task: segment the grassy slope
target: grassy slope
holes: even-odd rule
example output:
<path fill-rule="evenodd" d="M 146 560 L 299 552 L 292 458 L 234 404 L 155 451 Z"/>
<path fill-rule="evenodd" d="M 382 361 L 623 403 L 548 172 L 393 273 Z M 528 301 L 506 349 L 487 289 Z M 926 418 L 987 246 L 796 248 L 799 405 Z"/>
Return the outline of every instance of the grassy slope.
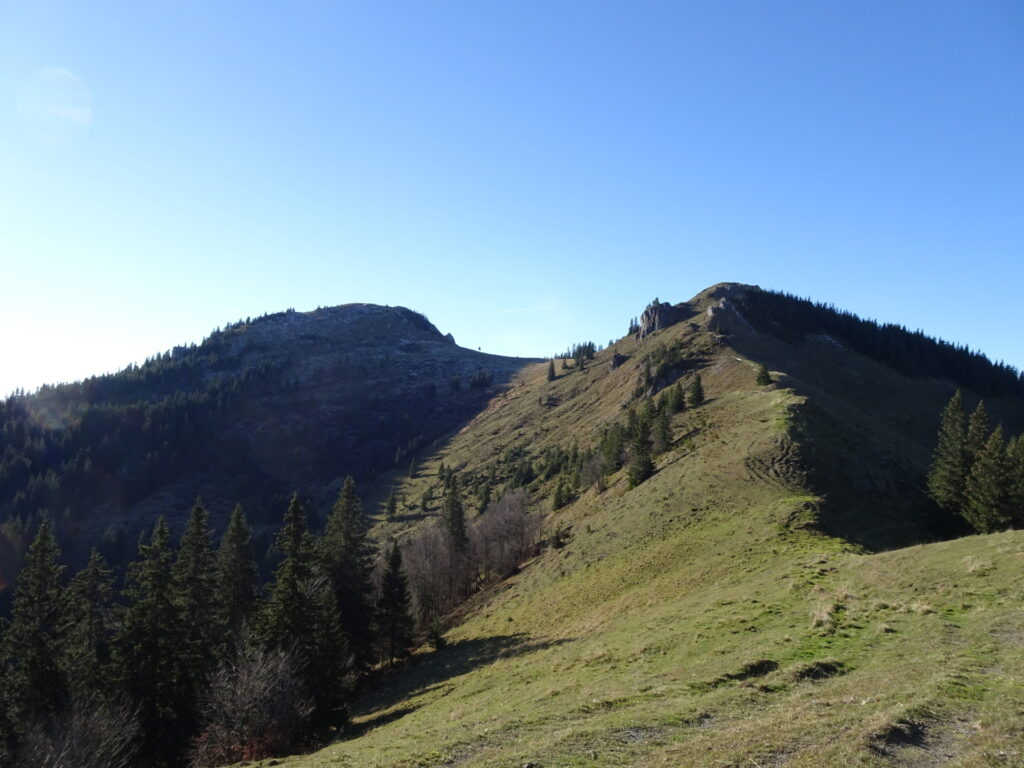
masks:
<path fill-rule="evenodd" d="M 1019 607 L 1024 579 L 1024 534 L 1013 532 L 871 554 L 805 525 L 820 504 L 790 460 L 792 424 L 804 398 L 793 390 L 757 388 L 752 363 L 688 322 L 659 333 L 645 344 L 681 341 L 709 362 L 702 374 L 710 402 L 676 417 L 674 449 L 660 458 L 657 475 L 630 492 L 619 475 L 601 496 L 592 491 L 549 518 L 548 524 L 571 528 L 570 542 L 561 550 L 546 549 L 517 575 L 472 600 L 444 650 L 418 654 L 415 664 L 360 701 L 355 708 L 356 736 L 311 755 L 284 760 L 287 766 L 617 766 L 1024 765 L 1020 715 L 1024 707 L 1024 617 Z M 632 360 L 610 373 L 605 352 L 586 372 L 572 372 L 548 384 L 543 364 L 525 370 L 522 383 L 480 416 L 404 483 L 408 498 L 417 499 L 441 460 L 471 470 L 483 467 L 509 445 L 583 444 L 602 422 L 618 417 L 635 384 L 640 346 L 628 339 L 615 345 Z M 560 398 L 555 408 L 537 403 L 541 394 Z"/>

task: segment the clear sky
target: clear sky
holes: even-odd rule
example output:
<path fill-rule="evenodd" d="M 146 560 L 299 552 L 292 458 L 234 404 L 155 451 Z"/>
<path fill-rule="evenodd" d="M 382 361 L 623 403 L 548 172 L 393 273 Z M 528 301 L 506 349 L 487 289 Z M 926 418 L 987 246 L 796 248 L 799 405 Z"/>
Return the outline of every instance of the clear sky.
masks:
<path fill-rule="evenodd" d="M 983 349 L 992 357 L 1024 367 L 1024 5 L 1018 0 L 890 2 L 631 1 L 245 2 L 0 0 L 0 393 L 115 370 L 249 314 L 361 301 L 405 305 L 423 312 L 464 346 L 509 354 L 545 356 L 575 341 L 617 338 L 651 298 L 680 302 L 716 281 L 736 281 L 783 289 Z"/>

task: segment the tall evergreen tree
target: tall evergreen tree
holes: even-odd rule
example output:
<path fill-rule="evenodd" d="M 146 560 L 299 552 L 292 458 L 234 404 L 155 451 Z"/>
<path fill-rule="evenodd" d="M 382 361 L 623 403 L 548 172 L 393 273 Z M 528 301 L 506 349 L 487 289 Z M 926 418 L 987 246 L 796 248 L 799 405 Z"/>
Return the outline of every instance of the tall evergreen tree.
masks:
<path fill-rule="evenodd" d="M 965 500 L 964 493 L 966 480 L 969 469 L 966 444 L 967 428 L 967 420 L 964 410 L 964 401 L 962 391 L 958 389 L 947 405 L 942 414 L 936 447 L 933 456 L 931 468 L 927 480 L 929 495 L 945 511 L 959 515 L 964 508 Z"/>
<path fill-rule="evenodd" d="M 687 399 L 688 405 L 692 407 L 702 404 L 705 399 L 705 395 L 700 375 L 698 373 L 695 377 L 688 390 Z"/>
<path fill-rule="evenodd" d="M 970 418 L 967 429 L 965 441 L 965 452 L 968 474 L 982 451 L 990 435 L 990 424 L 984 400 L 980 400 Z"/>
<path fill-rule="evenodd" d="M 367 537 L 366 523 L 361 502 L 357 494 L 354 478 L 348 476 L 328 517 L 323 537 L 320 542 L 320 556 L 331 584 L 343 628 L 359 661 L 365 663 L 370 660 L 373 646 L 372 621 L 373 606 L 371 578 L 375 555 L 374 549 Z"/>
<path fill-rule="evenodd" d="M 63 662 L 66 649 L 66 595 L 61 583 L 64 567 L 58 564 L 60 553 L 48 519 L 44 519 L 30 548 L 16 583 L 11 621 L 4 638 L 4 653 L 9 671 L 7 681 L 15 726 L 24 725 L 27 720 L 55 715 L 67 705 L 69 698 L 69 685 Z"/>
<path fill-rule="evenodd" d="M 124 614 L 119 642 L 119 668 L 129 694 L 138 705 L 143 758 L 155 766 L 174 766 L 179 764 L 187 742 L 195 703 L 188 674 L 189 660 L 188 648 L 173 576 L 173 554 L 170 544 L 170 532 L 163 517 L 156 523 L 149 543 L 140 545 L 140 559 L 130 565 L 125 593 L 128 603 Z"/>
<path fill-rule="evenodd" d="M 385 505 L 385 519 L 389 522 L 395 521 L 397 517 L 397 498 L 393 488 L 387 497 Z"/>
<path fill-rule="evenodd" d="M 1013 525 L 1018 528 L 1024 527 L 1024 434 L 1017 436 L 1009 445 L 1007 451 L 1008 467 L 1010 474 L 1009 488 L 1010 498 L 1010 506 L 1014 517 Z"/>
<path fill-rule="evenodd" d="M 413 623 L 410 612 L 410 599 L 407 580 L 402 563 L 401 552 L 396 543 L 392 543 L 387 555 L 387 565 L 382 578 L 380 599 L 377 608 L 380 650 L 382 660 L 388 662 L 405 656 L 412 641 Z"/>
<path fill-rule="evenodd" d="M 682 412 L 685 408 L 685 397 L 681 383 L 677 382 L 669 391 L 669 404 L 673 413 L 677 413 Z"/>
<path fill-rule="evenodd" d="M 109 698 L 114 692 L 112 680 L 113 651 L 117 627 L 114 598 L 114 580 L 112 571 L 98 551 L 93 550 L 87 565 L 73 579 L 68 590 L 69 616 L 66 665 L 72 694 L 80 701 Z"/>
<path fill-rule="evenodd" d="M 208 513 L 201 500 L 197 498 L 182 536 L 172 571 L 175 591 L 184 630 L 185 651 L 188 662 L 187 673 L 192 692 L 191 699 L 197 703 L 206 677 L 212 670 L 216 659 L 226 640 L 223 628 L 220 622 L 221 614 L 217 603 L 216 560 L 212 544 L 212 532 L 209 526 Z"/>
<path fill-rule="evenodd" d="M 648 414 L 644 413 L 638 416 L 634 412 L 630 412 L 629 424 L 630 440 L 630 455 L 628 469 L 629 488 L 637 486 L 652 475 L 654 471 L 651 443 L 651 426 Z"/>
<path fill-rule="evenodd" d="M 757 372 L 756 381 L 757 385 L 762 386 L 766 386 L 772 384 L 772 379 L 769 370 L 765 364 L 761 363 L 758 368 Z"/>
<path fill-rule="evenodd" d="M 468 545 L 468 534 L 466 529 L 464 508 L 459 478 L 453 474 L 449 482 L 443 505 L 442 515 L 445 527 L 457 549 L 463 551 Z"/>
<path fill-rule="evenodd" d="M 1003 438 L 1002 427 L 997 427 L 991 434 L 976 459 L 967 480 L 965 494 L 967 503 L 964 512 L 964 518 L 980 533 L 987 533 L 1001 530 L 1009 526 L 1012 521 L 1012 511 L 1010 507 L 1010 473 Z"/>
<path fill-rule="evenodd" d="M 552 381 L 556 378 L 556 374 L 554 365 L 553 360 L 549 360 L 549 365 L 547 371 L 547 381 Z"/>
<path fill-rule="evenodd" d="M 314 699 L 313 727 L 322 732 L 345 718 L 346 678 L 349 653 L 329 579 L 315 568 L 315 541 L 308 531 L 305 511 L 296 493 L 291 500 L 275 543 L 283 558 L 275 572 L 261 626 L 261 636 L 269 646 L 296 652 L 304 663 L 303 672 L 304 682 Z"/>
<path fill-rule="evenodd" d="M 234 508 L 229 524 L 220 542 L 216 557 L 216 601 L 221 612 L 221 625 L 224 629 L 226 642 L 230 643 L 238 639 L 244 627 L 252 618 L 257 607 L 258 585 L 258 572 L 252 546 L 252 536 L 241 505 L 237 504 Z"/>

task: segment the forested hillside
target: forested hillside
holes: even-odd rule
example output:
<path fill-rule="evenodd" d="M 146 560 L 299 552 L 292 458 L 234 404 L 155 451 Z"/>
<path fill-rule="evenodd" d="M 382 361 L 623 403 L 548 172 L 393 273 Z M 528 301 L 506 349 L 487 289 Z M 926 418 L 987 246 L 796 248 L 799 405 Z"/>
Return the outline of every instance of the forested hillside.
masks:
<path fill-rule="evenodd" d="M 212 472 L 183 472 L 170 488 L 197 480 L 181 526 L 173 532 L 161 517 L 150 520 L 121 577 L 96 553 L 81 570 L 69 562 L 53 532 L 68 520 L 42 513 L 11 517 L 34 541 L 16 586 L 12 620 L 4 627 L 1 726 L 8 765 L 56 765 L 40 756 L 67 749 L 84 766 L 216 766 L 286 755 L 293 766 L 839 765 L 1006 765 L 1024 758 L 1020 577 L 1024 515 L 1024 399 L 1013 387 L 1018 372 L 965 350 L 749 286 L 722 284 L 676 306 L 654 301 L 609 348 L 579 341 L 550 361 L 529 364 L 457 350 L 420 317 L 381 308 L 362 310 L 404 329 L 389 347 L 379 335 L 345 347 L 352 369 L 391 371 L 400 403 L 423 388 L 419 421 L 448 431 L 386 453 L 380 431 L 348 432 L 327 379 L 292 399 L 308 431 L 284 431 L 298 416 L 273 412 L 277 453 L 306 457 L 275 479 L 302 478 L 330 492 L 281 495 L 257 515 L 267 538 L 258 543 L 247 501 L 220 527 L 206 507 Z M 380 462 L 344 482 L 331 475 L 319 433 L 332 427 L 380 446 Z M 239 383 L 239 411 L 226 400 L 236 436 L 256 423 L 256 407 L 286 402 L 274 387 L 257 396 Z M 318 381 L 320 337 L 284 367 L 301 381 Z M 222 348 L 242 355 L 267 339 L 254 334 Z M 30 407 L 11 422 L 42 429 Z M 273 537 L 273 552 L 261 574 L 259 555 Z M 48 390 L 15 405 L 39 408 Z"/>

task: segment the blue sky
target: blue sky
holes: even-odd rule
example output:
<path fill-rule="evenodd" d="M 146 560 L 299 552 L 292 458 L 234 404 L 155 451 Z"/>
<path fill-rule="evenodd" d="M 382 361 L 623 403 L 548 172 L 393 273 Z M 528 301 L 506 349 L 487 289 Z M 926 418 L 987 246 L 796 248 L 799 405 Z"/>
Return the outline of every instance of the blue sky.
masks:
<path fill-rule="evenodd" d="M 421 311 L 463 345 L 505 354 L 544 355 L 586 338 L 606 344 L 654 297 L 677 302 L 718 281 L 739 281 L 783 289 L 970 345 L 1024 367 L 1020 302 L 1024 271 L 1024 9 L 1020 2 L 445 2 L 211 3 L 170 0 L 116 3 L 0 2 L 0 392 L 114 370 L 246 315 L 359 301 L 405 305 Z"/>

